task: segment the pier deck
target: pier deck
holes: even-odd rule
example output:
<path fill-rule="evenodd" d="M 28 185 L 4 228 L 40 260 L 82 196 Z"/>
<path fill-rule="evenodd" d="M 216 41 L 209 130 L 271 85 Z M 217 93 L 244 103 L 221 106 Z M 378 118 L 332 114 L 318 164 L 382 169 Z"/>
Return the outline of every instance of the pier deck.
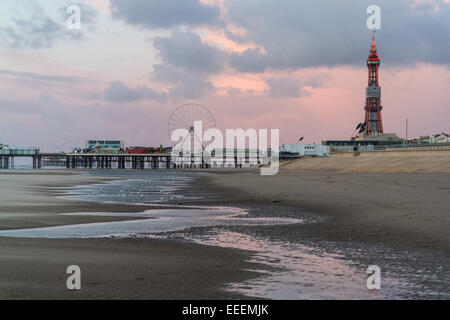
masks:
<path fill-rule="evenodd" d="M 5 149 L 0 155 L 0 169 L 14 168 L 14 157 L 32 157 L 32 169 L 39 169 L 45 166 L 58 166 L 70 169 L 84 168 L 85 169 L 109 169 L 113 168 L 120 169 L 142 169 L 147 168 L 156 169 L 163 168 L 170 169 L 179 167 L 172 163 L 171 154 L 167 153 L 136 154 L 122 153 L 115 154 L 107 153 L 42 153 L 37 151 L 33 152 L 15 152 L 11 148 L 7 153 Z"/>

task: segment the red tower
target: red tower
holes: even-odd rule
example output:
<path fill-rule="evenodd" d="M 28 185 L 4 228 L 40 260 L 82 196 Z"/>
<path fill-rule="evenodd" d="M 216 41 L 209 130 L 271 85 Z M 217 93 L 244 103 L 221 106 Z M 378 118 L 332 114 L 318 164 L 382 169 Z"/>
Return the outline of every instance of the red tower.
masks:
<path fill-rule="evenodd" d="M 368 86 L 366 90 L 365 121 L 365 126 L 364 131 L 365 135 L 369 135 L 383 133 L 383 129 L 381 113 L 382 108 L 381 101 L 381 89 L 379 85 L 379 69 L 380 61 L 376 47 L 375 39 L 373 36 L 372 41 L 371 49 L 367 60 L 368 72 Z"/>

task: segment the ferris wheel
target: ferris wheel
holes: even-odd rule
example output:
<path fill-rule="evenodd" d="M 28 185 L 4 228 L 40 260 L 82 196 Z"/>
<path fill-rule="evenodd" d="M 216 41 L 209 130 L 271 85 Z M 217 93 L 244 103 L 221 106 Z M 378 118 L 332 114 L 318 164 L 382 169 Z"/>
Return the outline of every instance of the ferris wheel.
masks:
<path fill-rule="evenodd" d="M 172 139 L 172 134 L 175 130 L 180 129 L 184 129 L 188 132 L 185 138 L 184 136 L 184 140 L 191 137 L 201 140 L 200 137 L 195 137 L 196 135 L 194 131 L 194 123 L 201 120 L 203 131 L 210 129 L 215 128 L 216 124 L 213 114 L 205 106 L 198 104 L 193 103 L 189 103 L 181 106 L 176 109 L 170 116 L 168 122 L 168 131 L 169 139 Z"/>

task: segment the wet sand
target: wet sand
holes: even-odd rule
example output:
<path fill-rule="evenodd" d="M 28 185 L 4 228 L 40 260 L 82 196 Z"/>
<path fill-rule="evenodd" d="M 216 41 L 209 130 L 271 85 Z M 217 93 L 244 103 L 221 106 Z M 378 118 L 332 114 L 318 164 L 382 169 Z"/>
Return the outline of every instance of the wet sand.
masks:
<path fill-rule="evenodd" d="M 244 269 L 261 269 L 261 267 L 248 262 L 249 252 L 166 240 L 136 239 L 29 239 L 0 237 L 0 299 L 215 299 L 246 298 L 242 295 L 225 292 L 223 286 L 231 282 L 239 282 L 257 275 Z M 71 171 L 4 171 L 0 172 L 0 229 L 28 228 L 94 222 L 124 220 L 124 217 L 72 216 L 61 216 L 60 213 L 75 212 L 138 212 L 150 208 L 145 206 L 113 205 L 68 200 L 54 197 L 64 192 L 58 188 L 82 184 L 101 183 L 108 179 L 83 176 Z M 66 267 L 74 264 L 80 266 L 82 271 L 82 291 L 71 291 L 66 288 Z"/>
<path fill-rule="evenodd" d="M 287 210 L 292 217 L 292 211 L 300 213 L 308 212 L 326 218 L 321 222 L 310 224 L 283 226 L 286 238 L 297 237 L 319 238 L 334 241 L 355 241 L 384 244 L 395 247 L 416 248 L 438 251 L 450 256 L 450 173 L 355 173 L 332 171 L 290 169 L 282 168 L 276 176 L 260 176 L 258 170 L 235 171 L 231 170 L 224 170 L 202 177 L 203 187 L 223 196 L 208 202 L 213 203 L 233 204 L 254 207 L 268 215 L 284 216 Z"/>
<path fill-rule="evenodd" d="M 222 205 L 243 207 L 256 216 L 296 217 L 315 222 L 310 223 L 249 228 L 233 228 L 232 231 L 251 236 L 255 239 L 267 239 L 275 243 L 295 244 L 301 248 L 302 244 L 315 248 L 319 254 L 336 254 L 353 265 L 360 274 L 365 273 L 367 266 L 375 264 L 380 266 L 384 275 L 391 276 L 389 289 L 385 286 L 381 293 L 396 299 L 449 299 L 450 271 L 450 173 L 446 172 L 447 166 L 424 170 L 430 164 L 422 158 L 411 161 L 406 156 L 390 158 L 395 164 L 385 168 L 377 164 L 379 159 L 375 157 L 370 161 L 351 158 L 343 163 L 333 159 L 307 159 L 305 169 L 303 163 L 306 159 L 283 163 L 278 174 L 274 176 L 261 176 L 258 169 L 220 169 L 200 177 L 194 190 L 188 189 L 188 194 L 208 190 L 211 196 L 201 201 L 205 205 Z M 315 270 L 324 273 L 322 277 L 311 281 L 314 287 L 320 286 L 320 279 L 326 278 L 329 273 L 327 262 L 323 261 Z M 297 290 L 296 298 L 307 297 L 306 290 L 300 283 L 296 289 L 285 285 L 285 289 Z M 316 297 L 334 299 L 340 297 L 338 292 L 316 292 Z M 246 292 L 254 294 L 255 290 L 268 290 L 258 284 Z M 308 262 L 296 261 L 295 269 L 302 270 L 302 264 Z M 342 294 L 349 293 L 344 288 L 349 284 L 346 280 L 342 285 Z M 435 163 L 444 161 L 434 154 Z M 355 173 L 348 169 L 348 165 L 354 168 Z M 302 281 L 295 277 L 291 282 Z M 382 159 L 385 164 L 390 159 Z M 357 295 L 349 295 L 358 300 Z M 395 168 L 402 169 L 396 173 Z"/>
<path fill-rule="evenodd" d="M 199 178 L 199 189 L 208 190 L 213 196 L 201 202 L 206 205 L 218 204 L 245 208 L 255 215 L 313 219 L 314 223 L 297 224 L 278 226 L 265 226 L 254 228 L 234 228 L 233 231 L 252 236 L 256 239 L 268 239 L 277 243 L 310 245 L 320 252 L 331 254 L 339 253 L 342 259 L 350 262 L 363 274 L 368 265 L 380 265 L 384 275 L 391 275 L 391 289 L 380 291 L 387 294 L 399 291 L 390 298 L 399 299 L 449 299 L 450 269 L 450 174 L 438 167 L 426 171 L 427 162 L 415 161 L 413 166 L 408 166 L 409 160 L 404 158 L 395 162 L 403 171 L 393 172 L 393 165 L 385 170 L 379 166 L 374 171 L 375 161 L 358 164 L 356 172 L 351 172 L 337 160 L 334 165 L 326 164 L 327 169 L 322 169 L 321 159 L 308 159 L 308 166 L 314 163 L 315 169 L 308 168 L 304 169 L 300 163 L 291 163 L 290 167 L 283 166 L 276 176 L 261 176 L 258 169 L 235 170 L 223 169 Z M 319 264 L 316 270 L 327 273 L 327 265 Z M 247 291 L 251 294 L 262 287 L 258 285 Z M 297 297 L 301 298 L 305 296 L 300 285 Z M 328 297 L 325 289 L 318 297 Z M 338 298 L 338 294 L 329 297 Z"/>
<path fill-rule="evenodd" d="M 61 213 L 82 212 L 95 212 L 104 210 L 112 212 L 140 212 L 148 208 L 144 206 L 139 206 L 108 204 L 99 204 L 90 202 L 72 201 L 56 197 L 64 194 L 64 188 L 73 187 L 77 185 L 104 183 L 112 179 L 97 177 L 82 176 L 77 172 L 48 170 L 36 171 L 15 170 L 0 171 L 0 229 L 4 230 L 9 229 L 30 228 L 80 223 L 127 220 L 123 217 L 94 217 L 62 216 Z"/>
<path fill-rule="evenodd" d="M 245 297 L 221 290 L 223 285 L 232 282 L 238 282 L 252 278 L 256 274 L 242 270 L 254 268 L 254 264 L 245 262 L 247 256 L 245 252 L 229 249 L 178 242 L 168 240 L 108 239 L 40 239 L 0 238 L 0 299 L 236 299 Z M 81 269 L 81 290 L 67 290 L 66 285 L 67 277 L 66 268 L 70 265 L 78 265 Z"/>

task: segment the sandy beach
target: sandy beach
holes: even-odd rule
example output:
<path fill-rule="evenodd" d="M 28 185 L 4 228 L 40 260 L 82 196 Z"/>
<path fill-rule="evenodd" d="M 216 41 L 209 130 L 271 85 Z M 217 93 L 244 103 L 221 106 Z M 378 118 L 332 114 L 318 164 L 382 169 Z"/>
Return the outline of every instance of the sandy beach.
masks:
<path fill-rule="evenodd" d="M 346 243 L 380 250 L 367 252 L 364 257 L 369 264 L 374 261 L 396 269 L 397 258 L 378 256 L 385 249 L 401 253 L 401 262 L 407 264 L 416 253 L 425 254 L 426 258 L 417 258 L 413 270 L 440 270 L 438 274 L 446 274 L 450 257 L 450 214 L 450 173 L 434 168 L 427 171 L 421 158 L 412 162 L 403 156 L 389 159 L 401 170 L 392 165 L 385 169 L 376 165 L 377 161 L 354 157 L 341 161 L 335 158 L 323 159 L 307 159 L 284 163 L 276 176 L 261 176 L 258 169 L 209 169 L 180 191 L 186 194 L 206 194 L 203 199 L 183 200 L 183 205 L 226 205 L 247 208 L 251 213 L 263 216 L 310 217 L 317 218 L 314 223 L 246 228 L 245 232 L 265 237 L 273 237 L 288 242 Z M 0 237 L 0 299 L 111 299 L 212 299 L 245 298 L 247 296 L 222 290 L 228 283 L 244 282 L 257 276 L 252 270 L 265 268 L 249 261 L 253 254 L 248 251 L 208 246 L 171 240 L 132 239 L 34 239 Z M 82 184 L 105 183 L 111 178 L 80 175 L 78 171 L 4 171 L 0 172 L 0 230 L 134 219 L 129 217 L 66 216 L 59 213 L 78 212 L 140 212 L 150 207 L 115 204 L 105 204 L 61 199 L 64 188 Z M 82 265 L 86 289 L 75 293 L 65 288 L 65 267 L 76 262 Z M 445 287 L 449 279 L 434 279 L 438 286 Z M 449 154 L 444 154 L 444 164 Z"/>
<path fill-rule="evenodd" d="M 231 175 L 226 169 L 204 177 L 204 183 L 235 203 L 258 203 L 277 207 L 289 206 L 330 218 L 321 223 L 297 225 L 302 234 L 334 240 L 346 240 L 385 243 L 394 246 L 414 247 L 440 251 L 448 255 L 450 250 L 450 150 L 445 151 L 372 153 L 368 152 L 356 157 L 351 153 L 333 155 L 329 158 L 308 158 L 281 163 L 279 174 L 272 176 L 261 176 L 258 170 L 241 171 Z"/>
<path fill-rule="evenodd" d="M 254 264 L 248 262 L 248 253 L 231 249 L 226 249 L 167 240 L 132 239 L 30 239 L 0 237 L 0 299 L 217 299 L 246 298 L 243 296 L 223 291 L 222 287 L 225 283 L 243 281 L 256 275 L 243 270 L 255 268 Z M 128 218 L 121 217 L 67 216 L 59 213 L 78 212 L 136 212 L 151 208 L 143 206 L 97 204 L 92 202 L 74 201 L 54 197 L 62 194 L 64 189 L 57 189 L 83 184 L 102 183 L 109 179 L 82 176 L 73 171 L 0 171 L 0 230 L 123 220 Z M 84 287 L 79 291 L 69 291 L 66 287 L 66 267 L 73 264 L 79 264 L 82 270 Z"/>
<path fill-rule="evenodd" d="M 450 253 L 450 223 L 449 174 L 370 174 L 356 173 L 348 174 L 324 172 L 296 172 L 281 170 L 278 175 L 271 177 L 264 177 L 255 172 L 232 174 L 216 174 L 205 177 L 203 181 L 224 194 L 236 204 L 257 203 L 269 206 L 278 206 L 280 210 L 285 206 L 291 206 L 329 218 L 323 222 L 295 226 L 303 233 L 310 229 L 309 236 L 319 236 L 331 240 L 373 241 L 398 246 L 406 246 L 426 248 Z"/>

